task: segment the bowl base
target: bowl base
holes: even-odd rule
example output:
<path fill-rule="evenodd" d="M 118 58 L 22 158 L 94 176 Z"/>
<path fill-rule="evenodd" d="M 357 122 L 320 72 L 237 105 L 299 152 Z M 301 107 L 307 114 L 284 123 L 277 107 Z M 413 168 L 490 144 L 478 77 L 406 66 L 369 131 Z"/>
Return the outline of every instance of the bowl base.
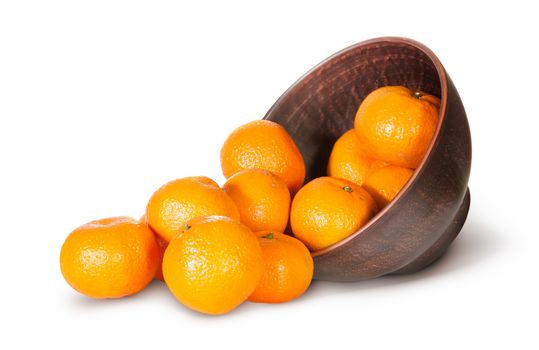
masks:
<path fill-rule="evenodd" d="M 468 214 L 471 198 L 469 188 L 468 188 L 462 203 L 453 221 L 439 239 L 425 252 L 410 263 L 399 269 L 391 273 L 393 275 L 413 273 L 422 270 L 435 262 L 446 252 L 448 247 L 461 231 Z"/>

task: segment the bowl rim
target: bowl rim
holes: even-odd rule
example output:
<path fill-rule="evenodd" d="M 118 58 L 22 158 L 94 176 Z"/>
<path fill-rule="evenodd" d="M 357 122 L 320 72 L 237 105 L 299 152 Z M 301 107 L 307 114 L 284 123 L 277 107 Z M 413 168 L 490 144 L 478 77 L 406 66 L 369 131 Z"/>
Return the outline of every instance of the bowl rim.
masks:
<path fill-rule="evenodd" d="M 364 47 L 383 43 L 392 44 L 408 45 L 424 53 L 433 64 L 437 72 L 438 77 L 440 81 L 440 99 L 439 118 L 435 132 L 425 155 L 419 165 L 414 171 L 412 176 L 391 202 L 387 205 L 358 230 L 345 238 L 325 248 L 311 252 L 312 257 L 318 257 L 329 253 L 341 247 L 366 231 L 372 226 L 376 224 L 401 198 L 407 194 L 420 176 L 424 171 L 425 165 L 430 161 L 433 156 L 432 150 L 438 145 L 442 128 L 445 123 L 447 106 L 447 95 L 448 89 L 446 72 L 441 62 L 435 54 L 425 45 L 415 40 L 409 38 L 392 36 L 388 36 L 365 40 L 347 47 L 333 54 L 312 68 L 287 89 L 283 94 L 268 111 L 266 115 L 267 117 L 280 102 L 306 78 L 329 62 L 342 56 L 360 47 Z"/>

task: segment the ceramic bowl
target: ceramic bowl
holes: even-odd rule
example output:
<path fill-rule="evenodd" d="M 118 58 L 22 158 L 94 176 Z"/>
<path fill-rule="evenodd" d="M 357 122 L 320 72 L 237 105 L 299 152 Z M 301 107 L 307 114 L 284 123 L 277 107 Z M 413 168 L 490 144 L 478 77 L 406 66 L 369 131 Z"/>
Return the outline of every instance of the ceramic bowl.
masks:
<path fill-rule="evenodd" d="M 466 218 L 470 202 L 470 195 L 467 186 L 471 164 L 471 138 L 465 110 L 455 87 L 440 61 L 426 46 L 407 38 L 385 37 L 361 42 L 336 53 L 312 69 L 289 88 L 268 111 L 264 119 L 272 120 L 284 126 L 295 141 L 304 157 L 307 169 L 307 180 L 326 175 L 327 162 L 334 142 L 346 131 L 353 127 L 355 114 L 362 100 L 374 89 L 388 85 L 402 85 L 414 90 L 420 90 L 439 96 L 441 100 L 439 120 L 435 134 L 425 157 L 409 181 L 395 199 L 359 230 L 343 240 L 322 250 L 313 252 L 316 279 L 336 281 L 357 281 L 389 274 L 408 273 L 421 270 L 440 257 L 458 234 Z"/>

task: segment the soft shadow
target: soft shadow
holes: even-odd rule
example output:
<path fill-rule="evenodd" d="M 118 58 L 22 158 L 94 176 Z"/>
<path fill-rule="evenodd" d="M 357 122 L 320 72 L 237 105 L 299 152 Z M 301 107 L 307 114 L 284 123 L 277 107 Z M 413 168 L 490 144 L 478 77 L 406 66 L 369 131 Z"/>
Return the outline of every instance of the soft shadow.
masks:
<path fill-rule="evenodd" d="M 166 286 L 163 282 L 154 279 L 148 286 L 141 291 L 133 295 L 115 299 L 96 299 L 88 297 L 78 293 L 69 293 L 71 296 L 68 301 L 75 307 L 82 308 L 90 308 L 92 309 L 104 307 L 110 307 L 110 305 L 122 305 L 131 303 L 137 300 L 145 299 L 150 300 L 157 300 L 170 299 L 171 302 L 175 300 L 172 294 L 168 290 Z"/>
<path fill-rule="evenodd" d="M 222 319 L 221 315 L 208 315 L 193 310 L 181 304 L 169 290 L 163 281 L 154 280 L 143 290 L 133 295 L 116 299 L 96 299 L 88 297 L 78 293 L 74 293 L 70 290 L 66 295 L 71 306 L 75 309 L 90 311 L 103 310 L 108 310 L 112 307 L 132 307 L 127 305 L 131 304 L 133 305 L 142 300 L 152 303 L 161 304 L 165 303 L 169 305 L 171 310 L 175 310 L 179 313 L 186 314 L 195 319 L 204 320 L 217 320 Z M 245 313 L 249 313 L 259 308 L 261 304 L 245 302 L 231 312 L 226 314 L 229 317 L 235 317 Z"/>
<path fill-rule="evenodd" d="M 505 246 L 501 234 L 494 229 L 483 223 L 477 222 L 470 218 L 463 227 L 460 233 L 455 240 L 450 246 L 447 252 L 431 265 L 424 270 L 419 272 L 439 274 L 443 274 L 473 267 L 483 261 L 491 258 Z"/>
<path fill-rule="evenodd" d="M 463 273 L 467 270 L 474 268 L 484 261 L 493 258 L 501 250 L 504 245 L 500 234 L 483 222 L 478 222 L 469 217 L 458 236 L 445 253 L 436 261 L 425 269 L 415 273 L 400 275 L 390 275 L 366 281 L 344 283 L 321 281 L 314 281 L 305 296 L 307 298 L 318 298 L 342 293 L 366 291 L 381 288 L 392 288 L 411 283 L 422 283 L 435 278 L 446 278 L 449 274 Z"/>

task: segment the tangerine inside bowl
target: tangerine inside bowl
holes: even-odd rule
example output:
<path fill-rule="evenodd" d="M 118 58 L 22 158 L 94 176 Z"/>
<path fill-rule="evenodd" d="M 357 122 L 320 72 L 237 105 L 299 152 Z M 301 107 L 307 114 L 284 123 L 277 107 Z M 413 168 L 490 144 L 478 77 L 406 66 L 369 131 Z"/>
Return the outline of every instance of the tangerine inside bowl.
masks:
<path fill-rule="evenodd" d="M 466 219 L 470 203 L 470 195 L 467 187 L 471 164 L 471 138 L 467 119 L 463 105 L 456 89 L 438 58 L 426 46 L 411 39 L 392 37 L 385 37 L 366 41 L 353 45 L 331 56 L 312 69 L 291 86 L 270 109 L 264 118 L 281 124 L 290 134 L 298 146 L 305 160 L 307 171 L 307 180 L 326 175 L 327 162 L 334 143 L 342 134 L 353 127 L 355 114 L 360 104 L 369 93 L 379 87 L 391 85 L 401 85 L 438 96 L 441 100 L 439 120 L 433 139 L 424 158 L 409 181 L 395 198 L 364 226 L 348 237 L 322 250 L 313 252 L 316 279 L 335 281 L 357 281 L 391 274 L 415 272 L 424 268 L 441 256 L 460 231 Z"/>

